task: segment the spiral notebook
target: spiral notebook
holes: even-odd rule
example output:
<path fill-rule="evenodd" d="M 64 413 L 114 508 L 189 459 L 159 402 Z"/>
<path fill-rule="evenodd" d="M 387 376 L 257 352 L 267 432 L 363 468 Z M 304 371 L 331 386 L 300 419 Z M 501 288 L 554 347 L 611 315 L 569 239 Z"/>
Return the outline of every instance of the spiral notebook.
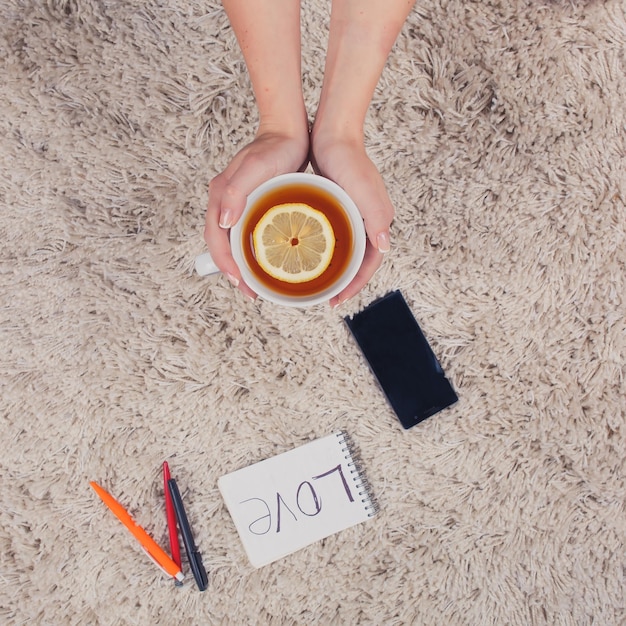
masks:
<path fill-rule="evenodd" d="M 219 488 L 252 565 L 258 568 L 290 554 L 308 545 L 373 517 L 378 509 L 349 437 L 345 432 L 337 432 L 223 476 L 218 481 Z"/>

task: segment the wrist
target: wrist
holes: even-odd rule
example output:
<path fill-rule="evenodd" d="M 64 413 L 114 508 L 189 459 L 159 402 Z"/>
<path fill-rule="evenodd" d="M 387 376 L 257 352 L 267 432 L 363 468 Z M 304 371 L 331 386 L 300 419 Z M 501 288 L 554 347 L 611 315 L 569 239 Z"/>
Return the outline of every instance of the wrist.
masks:
<path fill-rule="evenodd" d="M 343 119 L 330 115 L 325 117 L 319 110 L 310 133 L 310 142 L 312 147 L 317 148 L 329 144 L 336 144 L 340 143 L 356 149 L 364 150 L 364 135 L 363 124 L 354 119 Z"/>
<path fill-rule="evenodd" d="M 325 85 L 325 89 L 323 89 L 312 130 L 312 140 L 324 137 L 333 138 L 340 141 L 358 144 L 364 144 L 364 127 L 365 119 L 369 106 L 370 94 L 363 96 L 358 93 L 358 89 L 353 89 L 343 87 L 337 88 Z"/>
<path fill-rule="evenodd" d="M 291 106 L 282 108 L 274 107 L 259 108 L 259 124 L 257 135 L 266 134 L 277 134 L 296 139 L 308 142 L 309 126 L 308 117 L 303 100 L 301 103 L 295 103 Z"/>

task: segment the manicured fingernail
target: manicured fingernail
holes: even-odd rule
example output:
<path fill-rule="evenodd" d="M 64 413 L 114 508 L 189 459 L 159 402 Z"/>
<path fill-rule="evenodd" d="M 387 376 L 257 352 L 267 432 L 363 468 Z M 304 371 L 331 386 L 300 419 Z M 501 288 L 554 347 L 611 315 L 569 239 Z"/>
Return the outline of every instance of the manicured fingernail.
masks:
<path fill-rule="evenodd" d="M 229 273 L 226 274 L 226 275 L 228 279 L 234 287 L 238 287 L 239 283 L 239 280 L 233 275 Z"/>
<path fill-rule="evenodd" d="M 382 232 L 377 235 L 377 248 L 380 253 L 385 253 L 389 252 L 390 248 L 390 244 L 389 235 L 387 232 Z"/>
<path fill-rule="evenodd" d="M 229 229 L 232 225 L 231 220 L 232 222 L 232 212 L 228 209 L 226 209 L 221 212 L 219 226 L 224 229 Z"/>

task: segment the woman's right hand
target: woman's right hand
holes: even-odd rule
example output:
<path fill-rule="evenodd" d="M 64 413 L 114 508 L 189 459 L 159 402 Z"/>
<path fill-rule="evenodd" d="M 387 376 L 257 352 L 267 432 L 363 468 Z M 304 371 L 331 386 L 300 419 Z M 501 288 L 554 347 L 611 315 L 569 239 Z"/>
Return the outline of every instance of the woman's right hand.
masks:
<path fill-rule="evenodd" d="M 239 151 L 224 171 L 211 180 L 209 187 L 209 197 L 205 220 L 204 238 L 213 261 L 224 275 L 249 298 L 255 299 L 256 295 L 243 281 L 239 270 L 232 256 L 229 240 L 230 229 L 240 218 L 247 202 L 247 196 L 262 183 L 277 175 L 294 172 L 306 168 L 309 143 L 308 132 L 292 135 L 275 131 L 260 130 L 255 139 L 249 144 Z"/>
<path fill-rule="evenodd" d="M 359 271 L 351 283 L 329 302 L 334 307 L 357 294 L 371 278 L 382 263 L 383 255 L 390 250 L 389 228 L 394 216 L 394 209 L 380 173 L 368 156 L 362 141 L 348 140 L 341 137 L 339 132 L 324 134 L 315 126 L 311 134 L 311 163 L 315 171 L 339 184 L 348 194 L 356 204 L 363 218 L 368 238 L 364 260 Z"/>

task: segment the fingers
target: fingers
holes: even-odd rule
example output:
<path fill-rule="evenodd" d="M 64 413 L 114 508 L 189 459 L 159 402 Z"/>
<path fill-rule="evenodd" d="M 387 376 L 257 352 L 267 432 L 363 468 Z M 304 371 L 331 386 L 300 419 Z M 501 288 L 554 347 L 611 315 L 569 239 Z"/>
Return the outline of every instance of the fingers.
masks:
<path fill-rule="evenodd" d="M 330 301 L 331 306 L 336 306 L 344 302 L 358 293 L 372 277 L 382 263 L 384 254 L 390 251 L 391 246 L 389 229 L 394 216 L 394 209 L 387 192 L 382 178 L 373 164 L 368 159 L 368 163 L 361 168 L 360 174 L 351 180 L 352 184 L 345 189 L 355 202 L 363 218 L 368 240 L 364 260 L 358 273 L 348 287 Z"/>
<path fill-rule="evenodd" d="M 219 179 L 221 175 L 212 180 L 209 186 L 209 200 L 205 218 L 204 238 L 212 258 L 217 266 L 227 277 L 233 285 L 238 286 L 241 279 L 240 272 L 232 256 L 230 247 L 229 236 L 229 230 L 225 229 L 220 226 L 221 214 L 221 194 L 223 182 Z"/>
<path fill-rule="evenodd" d="M 209 197 L 205 221 L 204 239 L 214 261 L 218 267 L 227 277 L 234 286 L 239 287 L 242 292 L 255 299 L 256 295 L 242 280 L 241 273 L 232 256 L 229 238 L 229 231 L 239 219 L 245 208 L 248 194 L 259 185 L 270 177 L 272 173 L 259 155 L 244 150 L 236 156 L 228 167 L 209 183 Z"/>
<path fill-rule="evenodd" d="M 216 223 L 220 228 L 228 230 L 237 222 L 244 210 L 249 193 L 272 175 L 263 159 L 258 155 L 244 150 L 237 155 L 226 169 L 209 183 L 209 200 L 207 210 L 211 215 L 211 219 L 206 222 L 211 229 Z"/>
<path fill-rule="evenodd" d="M 329 301 L 330 306 L 333 308 L 343 303 L 355 295 L 364 287 L 381 265 L 384 255 L 381 253 L 368 241 L 363 262 L 355 277 L 349 285 L 341 292 Z"/>
<path fill-rule="evenodd" d="M 383 208 L 377 208 L 363 215 L 367 235 L 370 242 L 377 250 L 380 254 L 384 254 L 390 251 L 391 242 L 389 228 L 393 214 L 391 214 Z"/>
<path fill-rule="evenodd" d="M 394 216 L 394 209 L 388 195 L 383 181 L 373 164 L 368 175 L 362 177 L 358 185 L 346 190 L 356 203 L 363 218 L 367 236 L 372 245 L 382 254 L 389 252 L 391 243 L 389 229 Z"/>
<path fill-rule="evenodd" d="M 242 279 L 239 269 L 235 262 L 231 252 L 229 234 L 229 229 L 224 229 L 219 226 L 219 213 L 216 211 L 207 210 L 205 222 L 204 238 L 210 251 L 211 256 L 218 267 L 231 283 L 252 300 L 255 300 L 257 295 Z"/>
<path fill-rule="evenodd" d="M 219 224 L 221 228 L 230 229 L 239 219 L 245 207 L 248 195 L 257 187 L 277 173 L 271 165 L 272 161 L 270 155 L 264 154 L 248 145 L 248 149 L 237 155 L 233 161 L 209 186 L 210 197 L 214 192 L 216 202 L 219 202 L 220 214 Z"/>
<path fill-rule="evenodd" d="M 326 157 L 326 167 L 320 168 L 317 158 L 311 149 L 310 161 L 315 171 L 332 179 L 345 189 L 357 206 L 363 218 L 368 237 L 374 247 L 384 254 L 390 250 L 390 239 L 389 228 L 394 216 L 394 209 L 381 176 L 376 167 L 362 148 L 355 149 L 349 144 L 344 145 L 340 144 L 331 147 Z"/>

